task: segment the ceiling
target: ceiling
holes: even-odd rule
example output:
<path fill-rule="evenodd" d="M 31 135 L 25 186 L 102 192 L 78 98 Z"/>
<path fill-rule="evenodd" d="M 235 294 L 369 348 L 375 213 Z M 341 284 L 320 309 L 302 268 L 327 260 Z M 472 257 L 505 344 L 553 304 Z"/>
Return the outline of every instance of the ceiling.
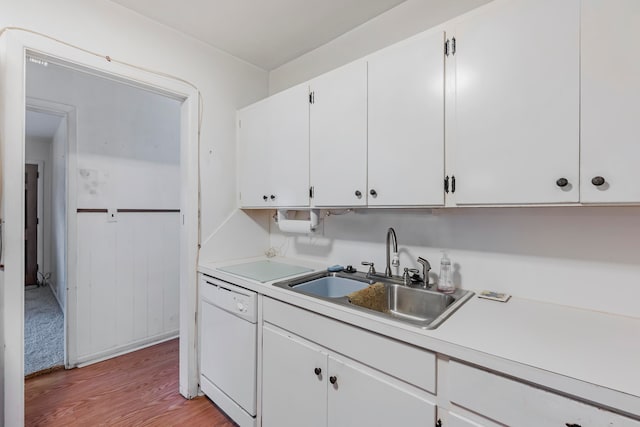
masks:
<path fill-rule="evenodd" d="M 207 43 L 266 70 L 271 70 L 330 41 L 401 3 L 406 0 L 180 0 L 110 0 Z"/>
<path fill-rule="evenodd" d="M 26 112 L 26 120 L 25 133 L 27 137 L 53 139 L 54 136 L 61 122 L 62 118 L 61 116 L 28 110 Z"/>

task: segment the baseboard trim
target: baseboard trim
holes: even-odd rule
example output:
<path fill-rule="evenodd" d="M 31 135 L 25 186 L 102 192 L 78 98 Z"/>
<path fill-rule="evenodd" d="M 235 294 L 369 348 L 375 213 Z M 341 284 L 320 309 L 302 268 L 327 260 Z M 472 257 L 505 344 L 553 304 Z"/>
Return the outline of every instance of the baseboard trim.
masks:
<path fill-rule="evenodd" d="M 140 340 L 135 342 L 120 346 L 104 351 L 84 356 L 78 358 L 74 365 L 79 368 L 119 356 L 164 342 L 179 337 L 179 330 L 169 332 Z"/>

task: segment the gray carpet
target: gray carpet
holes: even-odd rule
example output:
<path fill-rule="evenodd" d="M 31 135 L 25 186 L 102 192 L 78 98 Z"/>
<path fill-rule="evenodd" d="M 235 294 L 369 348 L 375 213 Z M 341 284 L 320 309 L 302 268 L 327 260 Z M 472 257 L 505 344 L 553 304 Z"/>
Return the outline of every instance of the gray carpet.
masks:
<path fill-rule="evenodd" d="M 64 364 L 64 329 L 63 314 L 49 286 L 36 287 L 30 286 L 25 289 L 25 375 Z"/>

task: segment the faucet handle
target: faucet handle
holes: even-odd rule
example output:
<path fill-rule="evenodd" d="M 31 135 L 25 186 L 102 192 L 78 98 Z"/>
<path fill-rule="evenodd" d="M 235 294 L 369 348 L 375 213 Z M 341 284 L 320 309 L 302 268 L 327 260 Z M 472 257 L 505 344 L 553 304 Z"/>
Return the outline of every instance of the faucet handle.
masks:
<path fill-rule="evenodd" d="M 363 261 L 360 263 L 364 266 L 369 266 L 369 269 L 367 274 L 376 274 L 376 273 L 373 262 Z"/>
<path fill-rule="evenodd" d="M 414 268 L 409 268 L 405 267 L 404 270 L 403 277 L 402 275 L 403 280 L 403 284 L 406 286 L 410 285 L 414 280 L 414 276 L 419 272 L 419 270 Z"/>

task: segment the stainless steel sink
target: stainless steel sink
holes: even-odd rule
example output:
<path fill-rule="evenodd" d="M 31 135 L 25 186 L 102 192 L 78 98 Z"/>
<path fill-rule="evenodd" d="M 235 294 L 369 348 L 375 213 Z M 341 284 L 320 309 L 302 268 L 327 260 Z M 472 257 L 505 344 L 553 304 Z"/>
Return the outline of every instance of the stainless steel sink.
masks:
<path fill-rule="evenodd" d="M 273 285 L 354 309 L 397 321 L 414 325 L 424 329 L 435 329 L 474 294 L 470 291 L 458 290 L 451 294 L 445 294 L 426 289 L 410 287 L 389 282 L 385 282 L 385 278 L 381 277 L 370 278 L 364 272 L 349 273 L 319 272 L 276 283 Z"/>
<path fill-rule="evenodd" d="M 354 292 L 361 290 L 368 287 L 369 283 L 356 280 L 352 280 L 349 278 L 338 277 L 330 275 L 330 276 L 321 277 L 295 286 L 295 291 L 322 297 L 330 298 L 343 297 Z"/>

